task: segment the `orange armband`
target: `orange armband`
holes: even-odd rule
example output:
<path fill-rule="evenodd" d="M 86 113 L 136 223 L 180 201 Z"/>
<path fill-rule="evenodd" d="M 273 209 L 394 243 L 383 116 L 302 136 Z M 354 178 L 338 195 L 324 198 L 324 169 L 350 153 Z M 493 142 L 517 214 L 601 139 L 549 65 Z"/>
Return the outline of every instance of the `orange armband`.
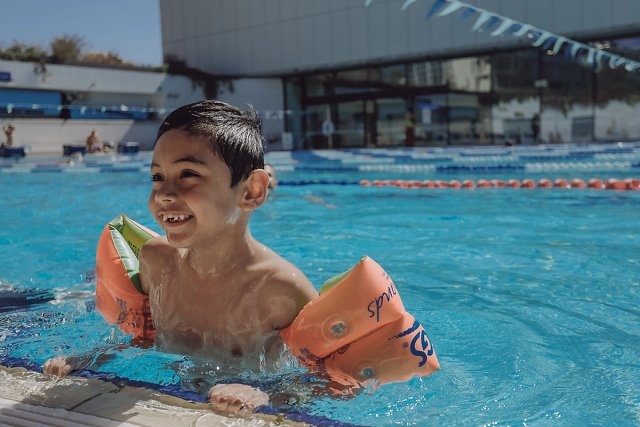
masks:
<path fill-rule="evenodd" d="M 305 306 L 293 322 L 280 332 L 284 341 L 292 353 L 307 367 L 327 373 L 332 380 L 346 386 L 362 386 L 374 382 L 380 384 L 405 381 L 415 376 L 426 376 L 439 368 L 436 353 L 421 324 L 406 311 L 394 283 L 385 271 L 369 257 L 363 257 L 359 263 L 349 270 L 331 279 L 321 287 L 319 297 Z"/>
<path fill-rule="evenodd" d="M 151 321 L 148 296 L 142 292 L 139 276 L 139 264 L 138 260 L 141 247 L 150 238 L 157 236 L 155 232 L 133 221 L 124 215 L 120 215 L 105 226 L 99 239 L 96 255 L 96 307 L 108 323 L 117 324 L 125 333 L 130 334 L 137 338 L 153 340 L 155 336 L 155 330 Z"/>

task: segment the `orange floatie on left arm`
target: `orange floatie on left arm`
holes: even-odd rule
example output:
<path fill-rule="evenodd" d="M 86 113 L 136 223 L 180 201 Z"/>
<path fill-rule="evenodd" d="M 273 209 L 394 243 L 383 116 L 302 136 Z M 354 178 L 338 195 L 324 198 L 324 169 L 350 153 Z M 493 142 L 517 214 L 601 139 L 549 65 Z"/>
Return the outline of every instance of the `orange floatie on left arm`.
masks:
<path fill-rule="evenodd" d="M 422 325 L 406 311 L 394 283 L 385 271 L 369 257 L 365 257 L 351 269 L 328 282 L 320 289 L 320 297 L 305 306 L 290 326 L 280 331 L 283 339 L 292 353 L 307 367 L 324 372 L 334 381 L 346 386 L 361 387 L 373 382 L 380 384 L 405 381 L 415 376 L 427 376 L 439 368 L 437 357 Z"/>

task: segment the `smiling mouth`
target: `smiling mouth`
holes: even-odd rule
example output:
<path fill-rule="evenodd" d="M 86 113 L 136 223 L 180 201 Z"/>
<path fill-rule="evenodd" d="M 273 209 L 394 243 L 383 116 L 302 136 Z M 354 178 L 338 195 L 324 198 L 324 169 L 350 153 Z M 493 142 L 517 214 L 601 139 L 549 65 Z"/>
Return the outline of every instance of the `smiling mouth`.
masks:
<path fill-rule="evenodd" d="M 162 221 L 166 223 L 177 223 L 185 221 L 190 219 L 194 216 L 192 215 L 184 214 L 180 215 L 176 215 L 160 214 L 159 216 Z"/>

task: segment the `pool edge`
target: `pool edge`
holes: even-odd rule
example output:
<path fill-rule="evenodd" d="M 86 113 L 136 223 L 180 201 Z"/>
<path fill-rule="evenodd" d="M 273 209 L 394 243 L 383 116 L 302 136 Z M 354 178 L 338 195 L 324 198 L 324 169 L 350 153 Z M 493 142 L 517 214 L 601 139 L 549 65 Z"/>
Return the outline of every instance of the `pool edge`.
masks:
<path fill-rule="evenodd" d="M 129 386 L 119 386 L 102 380 L 77 377 L 56 378 L 19 367 L 8 367 L 0 365 L 0 420 L 36 421 L 40 419 L 48 419 L 55 425 L 64 425 L 71 422 L 80 425 L 170 426 L 267 425 L 305 426 L 309 424 L 292 421 L 281 416 L 261 414 L 253 414 L 248 417 L 227 417 L 212 411 L 205 403 L 195 403 L 151 389 Z"/>

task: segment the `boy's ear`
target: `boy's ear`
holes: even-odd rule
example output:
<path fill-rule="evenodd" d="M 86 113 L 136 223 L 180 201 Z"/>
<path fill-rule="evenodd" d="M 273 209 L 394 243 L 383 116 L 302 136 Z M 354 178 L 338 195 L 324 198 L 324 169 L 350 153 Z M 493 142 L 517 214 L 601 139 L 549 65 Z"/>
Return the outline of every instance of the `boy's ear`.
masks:
<path fill-rule="evenodd" d="M 242 200 L 240 202 L 240 208 L 244 211 L 251 211 L 262 205 L 266 199 L 268 192 L 268 187 L 269 177 L 266 171 L 262 169 L 253 170 L 244 184 L 245 189 L 242 196 Z"/>

